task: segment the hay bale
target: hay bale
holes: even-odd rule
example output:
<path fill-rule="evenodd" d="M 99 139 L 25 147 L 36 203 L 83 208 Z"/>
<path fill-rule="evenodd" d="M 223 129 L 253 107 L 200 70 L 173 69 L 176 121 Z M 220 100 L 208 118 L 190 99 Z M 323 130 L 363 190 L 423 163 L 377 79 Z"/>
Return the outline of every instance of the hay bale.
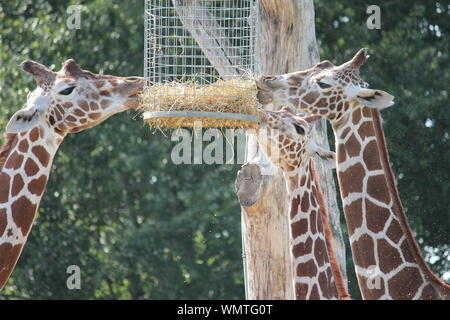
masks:
<path fill-rule="evenodd" d="M 155 127 L 177 128 L 182 127 L 194 127 L 196 121 L 201 121 L 202 127 L 216 127 L 239 128 L 257 128 L 257 100 L 256 96 L 257 92 L 256 83 L 252 80 L 241 79 L 225 80 L 220 79 L 215 82 L 207 85 L 200 85 L 192 81 L 182 83 L 178 82 L 158 83 L 143 89 L 141 107 L 144 111 L 144 121 Z"/>

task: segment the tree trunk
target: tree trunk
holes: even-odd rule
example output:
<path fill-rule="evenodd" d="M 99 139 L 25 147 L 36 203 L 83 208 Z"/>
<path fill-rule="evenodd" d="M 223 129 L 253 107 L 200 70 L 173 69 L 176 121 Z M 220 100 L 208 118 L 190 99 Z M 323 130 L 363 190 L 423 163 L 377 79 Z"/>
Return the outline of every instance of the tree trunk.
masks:
<path fill-rule="evenodd" d="M 289 231 L 287 193 L 282 173 L 271 164 L 264 154 L 259 152 L 255 135 L 248 135 L 248 161 L 238 173 L 236 184 L 236 192 L 242 207 L 243 223 L 242 228 L 245 263 L 246 287 L 246 299 L 294 299 L 292 262 L 290 258 Z M 320 60 L 315 35 L 313 0 L 260 0 L 259 56 L 257 60 L 257 74 L 281 74 L 309 68 Z M 323 192 L 326 200 L 338 258 L 345 276 L 345 250 L 340 227 L 335 185 L 331 171 L 326 172 L 322 166 L 317 166 Z M 325 119 L 317 125 L 318 139 L 323 147 L 328 147 Z"/>

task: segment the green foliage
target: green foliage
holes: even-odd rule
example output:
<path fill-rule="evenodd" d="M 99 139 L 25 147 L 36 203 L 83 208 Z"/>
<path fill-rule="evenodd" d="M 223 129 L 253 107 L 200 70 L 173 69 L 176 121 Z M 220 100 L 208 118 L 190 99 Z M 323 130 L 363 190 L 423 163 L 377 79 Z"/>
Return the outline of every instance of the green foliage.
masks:
<path fill-rule="evenodd" d="M 159 132 L 153 133 L 132 111 L 114 117 L 98 127 L 66 138 L 56 157 L 48 186 L 28 243 L 12 277 L 2 294 L 4 298 L 112 299 L 243 298 L 244 294 L 240 242 L 240 210 L 232 188 L 238 166 L 173 165 L 170 159 L 173 142 Z M 122 1 L 86 1 L 80 30 L 70 30 L 65 27 L 67 5 L 76 1 L 30 1 L 1 3 L 0 18 L 2 22 L 2 36 L 0 75 L 2 80 L 0 120 L 2 129 L 11 115 L 25 103 L 27 88 L 34 89 L 34 80 L 18 68 L 19 62 L 29 58 L 59 69 L 59 63 L 73 57 L 85 69 L 119 75 L 142 75 L 143 63 L 143 1 L 129 1 L 124 9 Z M 82 289 L 70 291 L 66 286 L 66 268 L 72 264 L 81 266 Z"/>
<path fill-rule="evenodd" d="M 12 278 L 2 293 L 2 298 L 68 299 L 176 299 L 218 298 L 239 299 L 244 297 L 241 251 L 240 210 L 232 187 L 238 166 L 173 165 L 169 157 L 174 143 L 159 132 L 154 133 L 139 120 L 134 119 L 135 113 L 127 112 L 116 116 L 96 128 L 68 137 L 57 154 L 48 186 L 29 240 Z M 439 259 L 432 264 L 433 270 L 441 275 L 449 269 L 448 256 L 450 189 L 450 170 L 448 85 L 450 81 L 449 58 L 449 7 L 444 1 L 389 1 L 382 5 L 382 30 L 368 30 L 365 25 L 367 2 L 353 0 L 327 1 L 316 1 L 316 31 L 320 44 L 321 58 L 340 63 L 351 57 L 360 47 L 368 47 L 372 57 L 362 71 L 362 77 L 374 87 L 388 91 L 396 96 L 396 105 L 384 112 L 385 130 L 401 193 L 412 226 L 423 248 L 431 245 Z M 32 59 L 58 69 L 63 61 L 73 57 L 84 69 L 119 75 L 143 75 L 143 1 L 94 0 L 90 1 L 23 0 L 0 2 L 0 129 L 4 128 L 11 115 L 25 103 L 27 92 L 35 87 L 34 81 L 17 66 L 22 60 Z M 81 3 L 84 7 L 80 31 L 66 28 L 67 6 Z M 82 274 L 81 290 L 68 290 L 66 286 L 66 268 L 74 264 L 80 266 Z M 350 284 L 353 295 L 357 296 L 356 280 L 352 276 Z M 349 257 L 349 273 L 353 270 Z"/>
<path fill-rule="evenodd" d="M 368 16 L 365 12 L 366 6 L 363 1 L 316 1 L 317 34 L 320 41 L 321 58 L 332 60 L 336 65 L 345 62 L 360 48 L 367 47 L 371 57 L 361 71 L 361 75 L 372 87 L 387 91 L 395 96 L 395 105 L 383 112 L 384 128 L 394 172 L 397 178 L 400 194 L 407 213 L 410 224 L 415 233 L 433 271 L 442 276 L 450 271 L 450 221 L 449 216 L 450 200 L 448 196 L 450 189 L 450 111 L 449 107 L 450 59 L 449 41 L 450 29 L 450 7 L 448 1 L 388 1 L 379 4 L 381 11 L 381 30 L 368 30 L 365 23 Z M 351 280 L 352 291 L 356 292 L 356 280 Z M 352 275 L 354 270 L 349 263 L 349 270 Z"/>

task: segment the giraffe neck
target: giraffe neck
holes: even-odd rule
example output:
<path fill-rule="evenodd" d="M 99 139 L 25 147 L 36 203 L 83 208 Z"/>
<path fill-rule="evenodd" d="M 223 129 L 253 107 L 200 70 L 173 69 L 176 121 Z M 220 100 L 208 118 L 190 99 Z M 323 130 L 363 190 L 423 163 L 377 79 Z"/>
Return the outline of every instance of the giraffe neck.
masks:
<path fill-rule="evenodd" d="M 351 300 L 350 295 L 348 291 L 348 287 L 338 259 L 336 251 L 334 247 L 334 239 L 330 224 L 328 217 L 328 214 L 325 203 L 325 198 L 320 187 L 320 182 L 314 165 L 311 161 L 311 173 L 312 179 L 317 187 L 317 191 L 316 200 L 319 205 L 319 209 L 321 216 L 321 222 L 324 228 L 326 244 L 327 248 L 327 252 L 330 263 L 330 265 L 335 282 L 337 292 L 340 299 L 345 300 Z"/>
<path fill-rule="evenodd" d="M 38 126 L 27 132 L 16 134 L 9 134 L 7 141 L 0 158 L 0 278 L 0 289 L 4 286 L 13 270 L 27 239 L 48 179 L 53 159 L 59 145 L 62 141 L 63 136 L 58 136 L 48 127 Z"/>
<path fill-rule="evenodd" d="M 312 158 L 306 166 L 300 166 L 297 170 L 291 171 L 284 171 L 286 179 L 290 205 L 290 220 L 291 250 L 293 262 L 294 282 L 294 290 L 297 300 L 332 299 L 338 299 L 339 297 L 332 268 L 329 257 L 326 238 L 321 213 L 322 209 L 317 198 L 318 194 L 318 185 L 312 174 L 313 168 Z"/>
<path fill-rule="evenodd" d="M 364 299 L 450 299 L 450 288 L 433 274 L 423 259 L 418 245 L 414 239 L 401 203 L 390 166 L 383 132 L 381 126 L 378 111 L 372 111 L 366 107 L 357 107 L 353 112 L 338 122 L 333 123 L 336 144 L 338 167 L 337 172 L 355 267 L 360 289 Z"/>

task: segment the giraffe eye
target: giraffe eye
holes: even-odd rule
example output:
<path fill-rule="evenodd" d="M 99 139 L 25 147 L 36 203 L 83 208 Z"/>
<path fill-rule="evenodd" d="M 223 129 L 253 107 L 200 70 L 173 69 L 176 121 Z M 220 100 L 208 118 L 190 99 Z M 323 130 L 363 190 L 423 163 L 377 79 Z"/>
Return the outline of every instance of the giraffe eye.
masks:
<path fill-rule="evenodd" d="M 332 85 L 323 82 L 317 81 L 317 83 L 321 89 L 324 89 L 332 87 L 330 86 Z"/>
<path fill-rule="evenodd" d="M 297 124 L 294 124 L 295 129 L 298 134 L 303 135 L 305 134 L 305 129 L 301 126 Z"/>
<path fill-rule="evenodd" d="M 73 87 L 69 87 L 59 92 L 59 94 L 64 95 L 70 95 L 76 87 L 74 85 Z"/>

